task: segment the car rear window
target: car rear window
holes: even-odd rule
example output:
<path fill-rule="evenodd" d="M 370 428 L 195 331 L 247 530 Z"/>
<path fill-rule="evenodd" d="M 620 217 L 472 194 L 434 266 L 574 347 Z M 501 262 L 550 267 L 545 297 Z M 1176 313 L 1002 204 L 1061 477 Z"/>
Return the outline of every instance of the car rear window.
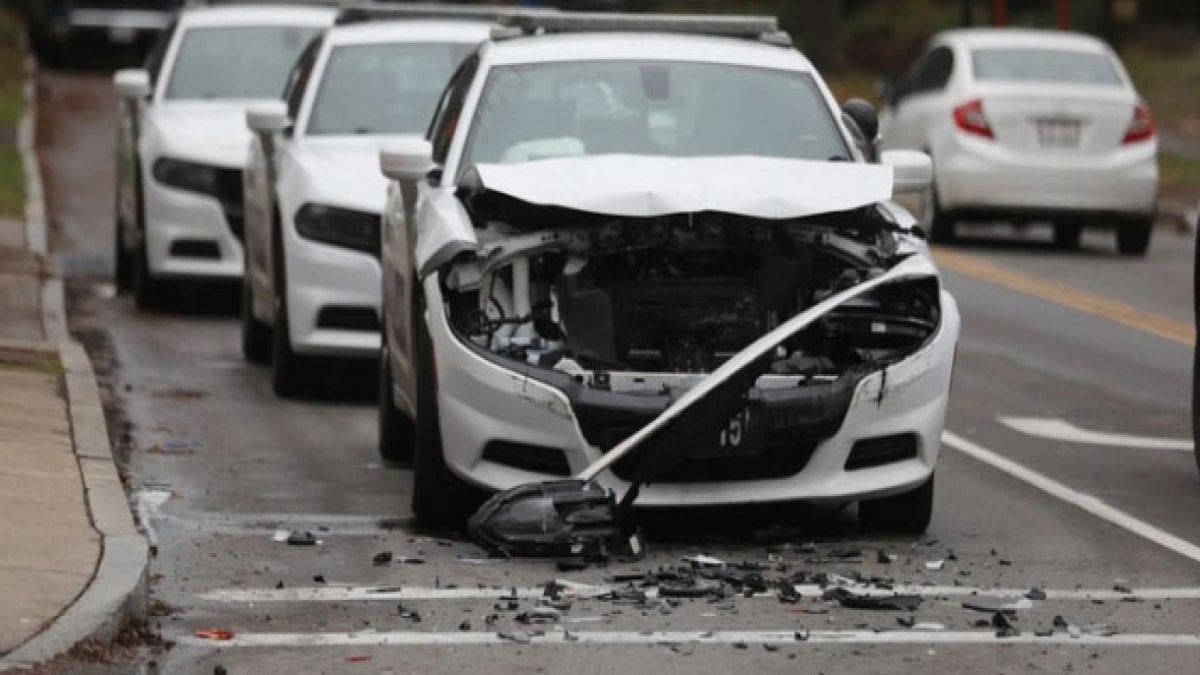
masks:
<path fill-rule="evenodd" d="M 812 76 L 801 72 L 700 62 L 582 61 L 499 66 L 491 71 L 475 115 L 463 161 L 464 168 L 476 163 L 513 163 L 553 157 L 618 153 L 674 157 L 747 155 L 816 160 L 847 159 L 850 155 L 832 114 Z"/>
<path fill-rule="evenodd" d="M 315 27 L 277 26 L 236 26 L 232 27 L 199 27 L 188 29 L 184 35 L 170 75 L 165 95 L 166 99 L 256 99 L 281 97 L 289 73 L 301 53 L 320 29 Z"/>
<path fill-rule="evenodd" d="M 1001 49 L 977 49 L 972 52 L 974 79 L 982 81 L 1050 82 L 1057 83 L 1107 85 L 1121 85 L 1121 79 L 1113 63 L 1106 55 L 1093 53 L 1066 50 L 1023 48 L 1005 48 Z"/>
<path fill-rule="evenodd" d="M 396 43 L 337 47 L 331 54 L 322 79 L 307 128 L 307 134 L 388 134 L 423 133 L 428 127 L 439 97 L 452 73 L 476 45 L 470 43 Z"/>

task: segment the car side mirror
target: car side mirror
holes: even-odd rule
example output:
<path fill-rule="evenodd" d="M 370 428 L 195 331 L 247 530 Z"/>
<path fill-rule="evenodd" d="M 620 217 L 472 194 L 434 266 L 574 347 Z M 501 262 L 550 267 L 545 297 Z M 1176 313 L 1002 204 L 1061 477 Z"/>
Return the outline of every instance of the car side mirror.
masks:
<path fill-rule="evenodd" d="M 432 144 L 424 138 L 406 138 L 389 141 L 383 147 L 380 153 L 380 170 L 388 178 L 402 182 L 414 183 L 423 179 L 435 166 L 432 156 Z"/>
<path fill-rule="evenodd" d="M 123 69 L 116 72 L 113 77 L 114 87 L 119 98 L 126 99 L 144 99 L 149 97 L 152 91 L 151 81 L 149 72 L 143 69 Z"/>
<path fill-rule="evenodd" d="M 878 115 L 874 107 L 868 102 L 860 98 L 853 98 L 848 100 L 843 104 L 842 111 L 844 119 L 848 121 L 848 125 L 856 137 L 856 142 L 868 161 L 876 161 L 879 126 Z"/>
<path fill-rule="evenodd" d="M 272 101 L 253 105 L 246 110 L 246 122 L 248 127 L 257 133 L 270 134 L 280 133 L 291 126 L 286 104 L 281 101 Z"/>
<path fill-rule="evenodd" d="M 892 150 L 881 153 L 881 163 L 893 167 L 893 194 L 918 194 L 925 191 L 932 185 L 933 175 L 933 165 L 931 157 L 924 152 L 909 150 Z"/>

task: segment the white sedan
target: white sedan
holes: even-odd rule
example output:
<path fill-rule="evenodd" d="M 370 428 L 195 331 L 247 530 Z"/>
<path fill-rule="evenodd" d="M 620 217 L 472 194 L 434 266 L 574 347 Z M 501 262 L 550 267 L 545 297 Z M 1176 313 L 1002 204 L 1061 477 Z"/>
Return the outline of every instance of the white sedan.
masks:
<path fill-rule="evenodd" d="M 384 172 L 393 178 L 383 222 L 384 358 L 380 410 L 385 456 L 414 455 L 413 512 L 427 522 L 462 523 L 484 492 L 584 472 L 693 388 L 703 393 L 684 410 L 673 409 L 640 447 L 595 475 L 599 483 L 644 506 L 707 505 L 790 500 L 857 501 L 866 526 L 922 531 L 930 520 L 935 472 L 960 317 L 907 213 L 889 201 L 895 190 L 924 190 L 931 164 L 920 152 L 885 153 L 882 164 L 867 163 L 828 89 L 808 61 L 775 31 L 774 19 L 569 15 L 514 16 L 454 77 L 426 140 L 391 144 L 380 155 Z M 795 326 L 763 355 L 749 356 L 761 335 Z"/>
<path fill-rule="evenodd" d="M 283 102 L 255 106 L 247 112 L 247 122 L 255 132 L 246 177 L 246 266 L 242 304 L 242 346 L 245 357 L 256 362 L 270 360 L 275 393 L 290 396 L 304 393 L 312 380 L 312 357 L 377 358 L 379 347 L 379 222 L 387 185 L 377 166 L 381 142 L 391 138 L 424 134 L 446 82 L 465 56 L 488 36 L 489 24 L 477 20 L 413 19 L 389 21 L 341 21 L 298 60 Z"/>
<path fill-rule="evenodd" d="M 881 118 L 884 147 L 926 150 L 935 160 L 935 184 L 925 223 L 936 241 L 952 239 L 959 223 L 975 220 L 1052 221 L 1056 244 L 1067 249 L 1077 246 L 1083 226 L 1114 228 L 1120 253 L 1144 255 L 1151 237 L 1157 190 L 1157 141 L 1154 119 L 1116 55 L 1097 38 L 1073 33 L 1014 29 L 969 29 L 947 31 L 936 36 L 905 78 L 884 93 L 890 104 Z"/>
<path fill-rule="evenodd" d="M 332 23 L 335 11 L 321 8 L 280 6 L 196 7 L 182 11 L 149 56 L 145 70 L 121 70 L 114 77 L 119 100 L 117 193 L 115 240 L 115 276 L 120 289 L 132 288 L 139 308 L 165 303 L 171 279 L 238 279 L 242 273 L 242 179 L 250 137 L 243 118 L 248 103 L 279 98 L 294 61 L 317 33 Z"/>

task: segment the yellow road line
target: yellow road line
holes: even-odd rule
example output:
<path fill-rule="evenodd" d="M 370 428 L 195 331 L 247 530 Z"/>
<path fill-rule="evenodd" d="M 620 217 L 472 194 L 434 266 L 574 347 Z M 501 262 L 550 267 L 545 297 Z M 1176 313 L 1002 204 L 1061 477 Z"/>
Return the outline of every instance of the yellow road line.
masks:
<path fill-rule="evenodd" d="M 1194 325 L 1142 310 L 1128 304 L 1051 281 L 1033 278 L 983 260 L 971 255 L 935 248 L 934 257 L 940 267 L 1028 294 L 1041 299 L 1114 321 L 1122 324 L 1191 347 L 1195 342 L 1196 334 Z"/>

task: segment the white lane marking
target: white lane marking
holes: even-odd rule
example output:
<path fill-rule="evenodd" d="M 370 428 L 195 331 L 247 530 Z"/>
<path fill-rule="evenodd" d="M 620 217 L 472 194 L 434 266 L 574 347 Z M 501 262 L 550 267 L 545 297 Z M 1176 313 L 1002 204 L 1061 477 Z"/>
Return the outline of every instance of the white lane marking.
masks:
<path fill-rule="evenodd" d="M 1031 485 L 1055 498 L 1074 505 L 1091 514 L 1196 562 L 1200 562 L 1200 547 L 1121 511 L 1093 496 L 1078 491 L 959 436 L 949 431 L 944 431 L 942 437 L 944 444 Z"/>
<path fill-rule="evenodd" d="M 528 645 L 597 644 L 730 644 L 734 643 L 769 644 L 839 643 L 844 644 L 1066 644 L 1120 646 L 1200 646 L 1200 636 L 1193 634 L 1120 634 L 1109 636 L 1084 634 L 1077 638 L 1058 632 L 1048 637 L 1038 637 L 1029 632 L 1011 638 L 998 638 L 993 631 L 818 631 L 807 631 L 807 640 L 798 640 L 796 629 L 782 630 L 703 631 L 571 631 L 567 633 L 555 630 L 539 636 L 530 636 Z M 365 631 L 348 633 L 238 633 L 230 640 L 216 641 L 184 635 L 175 639 L 178 644 L 209 647 L 282 647 L 468 645 L 491 645 L 513 642 L 495 632 L 422 632 L 404 631 L 382 632 Z"/>
<path fill-rule="evenodd" d="M 219 589 L 202 593 L 197 596 L 200 601 L 237 603 L 286 602 L 321 602 L 423 600 L 492 600 L 514 596 L 520 599 L 540 598 L 544 593 L 543 587 L 493 589 L 489 588 L 370 587 L 366 586 L 321 586 L 319 587 Z M 1023 597 L 1030 589 L 945 586 L 898 585 L 891 590 L 857 585 L 846 585 L 848 590 L 873 596 L 884 597 L 896 594 L 916 594 L 925 598 L 952 597 L 968 597 L 1010 599 Z M 1183 587 L 1179 588 L 1133 588 L 1130 594 L 1107 589 L 1044 589 L 1048 599 L 1077 601 L 1110 600 L 1132 597 L 1148 600 L 1200 600 L 1200 588 Z M 581 585 L 561 591 L 567 597 L 599 597 L 610 591 L 612 587 L 601 585 Z M 804 597 L 820 597 L 824 590 L 815 585 L 795 585 L 796 590 Z M 758 594 L 754 597 L 776 598 L 776 592 Z M 656 594 L 654 588 L 646 588 L 648 598 Z"/>
<path fill-rule="evenodd" d="M 1190 440 L 1149 437 L 1096 431 L 1082 428 L 1070 422 L 1061 419 L 1047 418 L 997 416 L 997 421 L 1021 433 L 1052 440 L 1082 444 L 1146 449 L 1169 450 L 1190 453 L 1194 452 L 1194 443 Z"/>

